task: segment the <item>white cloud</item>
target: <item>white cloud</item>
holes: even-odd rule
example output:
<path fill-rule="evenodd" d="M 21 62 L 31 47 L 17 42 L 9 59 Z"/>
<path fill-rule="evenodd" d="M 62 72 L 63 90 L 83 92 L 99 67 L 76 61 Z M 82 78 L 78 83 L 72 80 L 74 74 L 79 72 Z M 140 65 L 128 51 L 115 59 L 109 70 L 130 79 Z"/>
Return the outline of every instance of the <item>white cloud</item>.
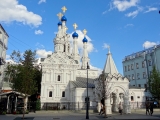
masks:
<path fill-rule="evenodd" d="M 36 54 L 37 54 L 39 58 L 46 58 L 48 54 L 52 54 L 52 51 L 47 51 L 44 49 L 38 49 L 36 50 Z"/>
<path fill-rule="evenodd" d="M 104 43 L 102 47 L 104 49 L 108 49 L 109 47 L 110 46 L 106 43 Z"/>
<path fill-rule="evenodd" d="M 105 10 L 107 11 L 102 12 L 102 14 L 105 14 L 109 11 Z"/>
<path fill-rule="evenodd" d="M 90 65 L 90 69 L 93 69 L 98 70 L 98 74 L 100 75 L 101 74 L 103 70 L 100 68 L 98 68 L 94 66 Z"/>
<path fill-rule="evenodd" d="M 45 48 L 44 45 L 41 44 L 37 42 L 35 46 L 40 49 L 44 48 L 43 49 Z"/>
<path fill-rule="evenodd" d="M 6 55 L 6 59 L 10 59 L 10 55 Z"/>
<path fill-rule="evenodd" d="M 12 64 L 16 64 L 17 63 L 13 61 L 10 57 L 10 55 L 6 55 L 6 63 Z"/>
<path fill-rule="evenodd" d="M 128 24 L 124 26 L 126 27 L 124 28 L 129 27 L 133 27 L 135 25 L 131 24 Z"/>
<path fill-rule="evenodd" d="M 139 13 L 139 12 L 143 11 L 143 8 L 142 7 L 138 7 L 138 9 L 134 11 L 124 15 L 128 17 L 133 17 L 133 18 L 137 16 Z"/>
<path fill-rule="evenodd" d="M 130 0 L 131 1 L 123 0 L 123 1 L 122 0 L 114 0 L 112 1 L 112 5 L 110 5 L 110 10 L 112 10 L 113 8 L 117 8 L 119 11 L 124 11 L 130 8 L 130 7 L 136 7 L 138 3 L 140 0 Z M 113 5 L 113 6 L 112 5 Z"/>
<path fill-rule="evenodd" d="M 46 0 L 41 0 L 37 3 L 40 4 L 44 2 L 45 4 Z"/>
<path fill-rule="evenodd" d="M 35 34 L 38 35 L 39 34 L 43 34 L 43 31 L 39 30 L 35 30 Z"/>
<path fill-rule="evenodd" d="M 152 46 L 157 45 L 157 43 L 148 41 L 145 41 L 143 44 L 143 48 L 148 49 L 146 48 L 154 47 Z"/>
<path fill-rule="evenodd" d="M 83 43 L 82 41 L 84 37 L 84 35 L 81 30 L 76 30 L 77 35 L 78 34 L 78 40 L 77 40 L 78 48 L 80 50 L 80 54 L 82 54 L 82 50 L 83 50 Z M 88 53 L 93 52 L 94 48 L 93 44 L 91 43 L 92 40 L 86 35 L 86 37 L 88 41 L 88 43 L 87 43 L 87 50 L 88 50 Z M 70 34 L 70 40 L 71 40 L 71 43 L 73 41 L 72 35 L 74 33 Z M 72 46 L 71 46 L 72 47 Z M 72 48 L 71 48 L 72 49 Z M 71 52 L 72 52 L 72 51 Z"/>
<path fill-rule="evenodd" d="M 139 12 L 140 11 L 136 10 L 127 14 L 124 15 L 128 17 L 133 17 L 133 18 L 137 16 Z"/>
<path fill-rule="evenodd" d="M 22 24 L 32 25 L 36 27 L 42 24 L 42 17 L 27 10 L 26 6 L 22 5 L 18 3 L 18 0 L 0 0 L 0 22 L 4 22 L 7 23 L 12 22 L 14 21 L 24 23 Z"/>
<path fill-rule="evenodd" d="M 146 13 L 153 11 L 157 11 L 159 9 L 154 7 L 149 7 L 147 11 L 143 12 Z"/>

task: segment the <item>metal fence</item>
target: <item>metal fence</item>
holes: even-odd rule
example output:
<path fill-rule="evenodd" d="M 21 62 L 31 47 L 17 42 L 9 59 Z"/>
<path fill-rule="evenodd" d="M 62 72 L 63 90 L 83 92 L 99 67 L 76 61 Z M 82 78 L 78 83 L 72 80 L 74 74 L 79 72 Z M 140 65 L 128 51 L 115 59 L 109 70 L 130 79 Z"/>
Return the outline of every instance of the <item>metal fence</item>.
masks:
<path fill-rule="evenodd" d="M 62 102 L 58 103 L 60 102 L 54 103 L 42 103 L 41 101 L 41 106 L 42 104 L 41 109 L 42 110 L 85 110 L 86 108 L 86 103 L 84 102 Z M 97 107 L 96 106 L 92 106 L 90 103 L 89 109 L 92 110 L 96 110 Z"/>
<path fill-rule="evenodd" d="M 141 109 L 146 108 L 145 102 L 130 102 L 131 109 Z"/>

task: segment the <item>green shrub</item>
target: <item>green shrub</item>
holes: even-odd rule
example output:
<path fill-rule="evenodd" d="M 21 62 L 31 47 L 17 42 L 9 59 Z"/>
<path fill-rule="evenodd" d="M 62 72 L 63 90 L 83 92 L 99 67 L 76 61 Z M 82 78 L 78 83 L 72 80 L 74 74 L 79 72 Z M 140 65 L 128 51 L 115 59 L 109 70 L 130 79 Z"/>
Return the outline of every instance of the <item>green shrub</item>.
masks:
<path fill-rule="evenodd" d="M 39 98 L 36 102 L 36 110 L 40 110 L 41 108 L 41 104 Z"/>
<path fill-rule="evenodd" d="M 3 110 L 2 115 L 5 115 L 6 113 L 6 111 L 4 111 Z"/>

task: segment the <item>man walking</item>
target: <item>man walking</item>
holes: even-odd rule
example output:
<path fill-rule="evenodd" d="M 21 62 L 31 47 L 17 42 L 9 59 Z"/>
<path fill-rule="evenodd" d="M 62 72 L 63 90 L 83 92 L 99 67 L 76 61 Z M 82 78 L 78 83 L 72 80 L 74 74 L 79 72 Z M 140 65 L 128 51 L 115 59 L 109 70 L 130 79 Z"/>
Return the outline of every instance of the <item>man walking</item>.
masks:
<path fill-rule="evenodd" d="M 149 109 L 150 105 L 149 101 L 146 101 L 145 106 L 146 104 L 146 116 L 148 112 L 148 115 L 150 115 Z"/>
<path fill-rule="evenodd" d="M 149 107 L 150 111 L 150 115 L 152 116 L 153 112 L 153 102 L 150 103 L 150 109 Z"/>

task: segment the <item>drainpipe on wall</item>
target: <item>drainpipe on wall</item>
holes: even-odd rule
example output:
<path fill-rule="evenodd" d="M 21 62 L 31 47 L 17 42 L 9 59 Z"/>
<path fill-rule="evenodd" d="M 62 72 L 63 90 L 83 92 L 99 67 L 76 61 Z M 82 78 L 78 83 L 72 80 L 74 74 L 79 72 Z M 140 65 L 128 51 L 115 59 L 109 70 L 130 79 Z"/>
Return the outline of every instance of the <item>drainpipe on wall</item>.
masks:
<path fill-rule="evenodd" d="M 146 84 L 148 84 L 149 73 L 148 72 L 148 63 L 147 58 L 146 54 L 147 56 L 146 51 L 144 51 L 144 59 L 146 67 L 146 77 L 147 75 L 146 80 Z"/>
<path fill-rule="evenodd" d="M 158 70 L 157 61 L 156 54 L 156 50 L 157 46 L 155 44 L 154 49 L 154 64 L 156 68 L 156 70 Z"/>
<path fill-rule="evenodd" d="M 135 68 L 136 70 L 135 62 L 134 60 L 133 64 L 134 62 L 134 68 L 135 80 L 135 86 L 139 87 L 137 85 L 137 78 Z"/>

